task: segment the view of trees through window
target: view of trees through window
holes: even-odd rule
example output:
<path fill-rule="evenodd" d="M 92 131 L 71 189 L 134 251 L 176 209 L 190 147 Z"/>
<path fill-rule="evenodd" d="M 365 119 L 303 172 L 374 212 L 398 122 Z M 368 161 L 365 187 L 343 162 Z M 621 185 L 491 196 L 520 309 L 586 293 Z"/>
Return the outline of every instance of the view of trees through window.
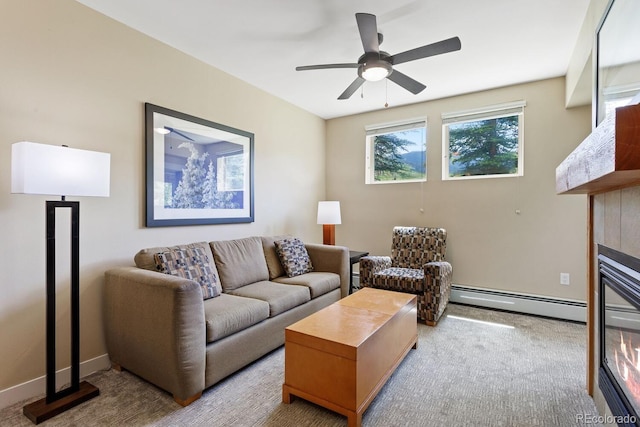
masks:
<path fill-rule="evenodd" d="M 421 127 L 393 132 L 372 135 L 368 137 L 369 166 L 368 170 L 367 183 L 399 182 L 406 181 L 422 181 L 426 179 L 426 127 Z"/>
<path fill-rule="evenodd" d="M 523 176 L 523 130 L 525 101 L 515 101 L 507 103 L 455 112 L 442 113 L 442 134 L 443 148 L 442 179 L 468 179 L 490 177 Z M 403 122 L 384 125 L 366 126 L 366 175 L 365 180 L 366 184 L 381 183 L 418 182 L 427 180 L 427 134 L 426 119 L 416 119 Z"/>
<path fill-rule="evenodd" d="M 449 124 L 448 127 L 449 159 L 449 177 L 457 177 L 481 175 L 495 175 L 514 174 L 518 173 L 519 133 L 519 115 Z"/>

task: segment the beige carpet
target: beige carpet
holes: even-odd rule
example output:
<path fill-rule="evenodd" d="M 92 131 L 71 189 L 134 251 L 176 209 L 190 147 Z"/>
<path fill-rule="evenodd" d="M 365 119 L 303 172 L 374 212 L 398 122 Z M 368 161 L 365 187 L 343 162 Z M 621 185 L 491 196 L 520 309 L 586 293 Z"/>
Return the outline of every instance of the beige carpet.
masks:
<path fill-rule="evenodd" d="M 438 326 L 434 328 L 419 324 L 418 349 L 410 352 L 363 416 L 363 426 L 581 426 L 582 414 L 597 415 L 596 408 L 585 390 L 586 325 L 450 304 Z M 288 405 L 281 403 L 284 352 L 282 347 L 204 392 L 202 398 L 186 408 L 178 406 L 169 395 L 129 373 L 111 371 L 95 373 L 86 379 L 100 388 L 100 396 L 41 424 L 47 426 L 339 426 L 346 426 L 346 418 L 299 399 Z M 25 401 L 0 411 L 0 426 L 29 426 L 33 425 L 21 412 Z"/>

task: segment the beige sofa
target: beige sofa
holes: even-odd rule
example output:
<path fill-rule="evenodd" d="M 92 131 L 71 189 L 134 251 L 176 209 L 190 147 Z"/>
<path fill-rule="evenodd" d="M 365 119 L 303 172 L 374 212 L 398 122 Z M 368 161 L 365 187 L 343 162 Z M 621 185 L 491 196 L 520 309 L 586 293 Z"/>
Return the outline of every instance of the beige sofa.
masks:
<path fill-rule="evenodd" d="M 251 237 L 235 240 L 193 243 L 184 245 L 143 249 L 135 257 L 136 267 L 120 267 L 105 272 L 105 329 L 107 348 L 114 367 L 128 370 L 172 394 L 177 403 L 185 406 L 199 398 L 203 390 L 283 344 L 285 327 L 346 296 L 349 288 L 349 255 L 346 247 L 304 244 L 314 271 L 291 277 L 286 275 L 274 244 L 282 237 Z M 217 291 L 220 295 L 204 300 L 205 291 L 197 281 L 157 271 L 159 256 L 187 250 L 201 255 L 206 261 L 203 268 L 215 273 Z"/>

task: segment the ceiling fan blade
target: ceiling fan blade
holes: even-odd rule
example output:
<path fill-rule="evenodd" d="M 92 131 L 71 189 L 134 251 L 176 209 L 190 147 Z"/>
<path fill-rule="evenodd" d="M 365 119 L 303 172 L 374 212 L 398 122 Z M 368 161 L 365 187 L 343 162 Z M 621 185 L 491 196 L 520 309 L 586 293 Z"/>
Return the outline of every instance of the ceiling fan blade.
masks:
<path fill-rule="evenodd" d="M 420 47 L 397 54 L 390 57 L 390 61 L 394 65 L 411 61 L 437 55 L 459 50 L 461 49 L 461 43 L 459 37 L 454 37 L 442 41 Z"/>
<path fill-rule="evenodd" d="M 340 63 L 338 64 L 328 64 L 318 65 L 300 66 L 296 67 L 296 71 L 314 70 L 323 69 L 328 69 L 351 68 L 358 68 L 360 64 L 354 63 Z"/>
<path fill-rule="evenodd" d="M 413 79 L 402 73 L 394 69 L 393 71 L 387 78 L 402 87 L 414 94 L 418 94 L 419 93 L 426 88 L 426 86 Z"/>
<path fill-rule="evenodd" d="M 350 98 L 353 93 L 365 82 L 365 79 L 361 78 L 362 77 L 357 77 L 349 86 L 338 98 L 338 100 L 342 100 Z"/>
<path fill-rule="evenodd" d="M 194 141 L 194 139 L 179 131 L 173 128 L 165 126 L 165 128 L 169 130 L 170 132 L 175 133 L 180 136 L 188 140 L 193 141 Z"/>
<path fill-rule="evenodd" d="M 372 52 L 379 53 L 379 43 L 376 16 L 368 13 L 356 13 L 356 18 L 364 50 L 367 53 Z"/>

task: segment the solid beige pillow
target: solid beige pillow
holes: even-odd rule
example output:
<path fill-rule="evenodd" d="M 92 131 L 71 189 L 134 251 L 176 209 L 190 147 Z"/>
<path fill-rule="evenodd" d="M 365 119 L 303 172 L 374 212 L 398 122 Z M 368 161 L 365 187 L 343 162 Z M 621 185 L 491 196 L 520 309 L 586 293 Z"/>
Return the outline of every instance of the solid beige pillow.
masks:
<path fill-rule="evenodd" d="M 281 240 L 292 237 L 288 235 L 283 235 L 281 236 L 272 236 L 262 237 L 262 241 L 264 253 L 267 265 L 269 272 L 269 280 L 272 280 L 278 277 L 284 276 L 286 274 L 279 257 L 276 251 L 275 241 Z"/>
<path fill-rule="evenodd" d="M 260 237 L 249 237 L 245 238 L 225 241 L 215 241 L 210 243 L 222 287 L 226 291 L 236 289 L 246 285 L 269 279 L 269 274 Z"/>

